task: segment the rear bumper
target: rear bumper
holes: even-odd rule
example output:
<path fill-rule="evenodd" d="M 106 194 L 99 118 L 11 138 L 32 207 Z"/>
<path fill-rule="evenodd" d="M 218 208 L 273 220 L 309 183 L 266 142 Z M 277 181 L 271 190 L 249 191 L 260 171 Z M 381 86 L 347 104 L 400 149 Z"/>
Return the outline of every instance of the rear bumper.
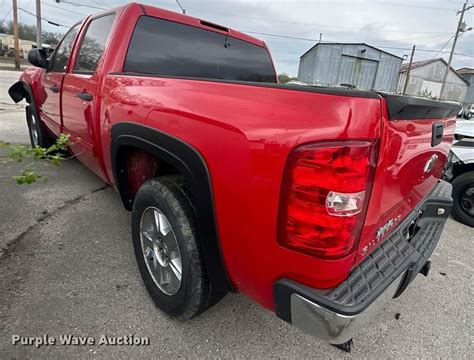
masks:
<path fill-rule="evenodd" d="M 436 187 L 412 213 L 399 225 L 395 231 L 374 250 L 358 267 L 353 270 L 347 279 L 335 288 L 323 290 L 311 288 L 287 279 L 279 279 L 274 286 L 274 296 L 276 313 L 278 317 L 315 336 L 333 344 L 341 344 L 351 339 L 382 307 L 389 300 L 400 295 L 417 275 L 427 262 L 437 244 L 452 206 L 451 185 L 441 180 Z M 415 228 L 415 234 L 410 237 L 409 233 Z"/>

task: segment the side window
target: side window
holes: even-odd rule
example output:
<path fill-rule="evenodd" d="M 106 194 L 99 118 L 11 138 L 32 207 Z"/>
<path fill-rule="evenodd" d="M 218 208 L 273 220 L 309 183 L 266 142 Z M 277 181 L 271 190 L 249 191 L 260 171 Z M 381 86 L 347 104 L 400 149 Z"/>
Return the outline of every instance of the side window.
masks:
<path fill-rule="evenodd" d="M 56 53 L 52 56 L 54 56 L 53 62 L 51 66 L 51 71 L 56 72 L 65 72 L 68 60 L 71 53 L 72 47 L 78 31 L 80 23 L 71 28 L 68 32 L 63 38 L 57 49 Z"/>
<path fill-rule="evenodd" d="M 109 14 L 111 15 L 102 16 L 91 21 L 80 46 L 79 55 L 73 70 L 80 72 L 92 73 L 94 72 L 103 53 L 109 33 L 115 18 L 115 14 Z"/>

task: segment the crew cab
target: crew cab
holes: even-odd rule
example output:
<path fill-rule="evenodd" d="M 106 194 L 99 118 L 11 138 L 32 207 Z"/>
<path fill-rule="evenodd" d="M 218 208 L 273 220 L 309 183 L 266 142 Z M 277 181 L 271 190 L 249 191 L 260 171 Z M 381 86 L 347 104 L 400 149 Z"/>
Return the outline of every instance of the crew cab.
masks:
<path fill-rule="evenodd" d="M 349 351 L 350 341 L 384 302 L 401 294 L 419 272 L 428 274 L 430 256 L 435 248 L 452 205 L 450 184 L 440 180 L 453 137 L 458 105 L 354 89 L 279 84 L 270 53 L 263 41 L 220 25 L 157 8 L 134 3 L 90 16 L 71 28 L 48 59 L 42 49 L 30 51 L 29 60 L 36 67 L 27 69 L 8 92 L 14 101 L 27 100 L 26 114 L 32 146 L 47 146 L 61 133 L 70 134 L 71 152 L 92 171 L 117 190 L 132 219 L 132 238 L 138 267 L 147 290 L 158 307 L 171 317 L 187 320 L 203 312 L 229 292 L 242 292 L 286 321 L 330 343 Z"/>

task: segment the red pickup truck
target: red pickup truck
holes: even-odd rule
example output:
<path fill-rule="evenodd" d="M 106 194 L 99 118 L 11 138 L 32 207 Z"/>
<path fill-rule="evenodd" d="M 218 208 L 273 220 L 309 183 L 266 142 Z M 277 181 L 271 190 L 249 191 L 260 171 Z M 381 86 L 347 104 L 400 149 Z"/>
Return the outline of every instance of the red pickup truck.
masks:
<path fill-rule="evenodd" d="M 453 104 L 352 89 L 279 84 L 271 57 L 264 42 L 234 30 L 199 19 L 135 3 L 90 16 L 70 29 L 49 59 L 42 49 L 30 51 L 29 61 L 37 67 L 26 70 L 8 92 L 15 102 L 27 99 L 26 115 L 33 146 L 47 146 L 61 133 L 70 134 L 72 154 L 118 191 L 126 209 L 132 212 L 132 237 L 140 274 L 155 304 L 170 316 L 186 321 L 204 311 L 230 291 L 244 293 L 288 322 L 328 342 L 349 349 L 350 340 L 384 302 L 401 294 L 418 273 L 428 274 L 431 256 L 452 206 L 451 185 L 440 179 L 453 137 L 457 107 Z"/>

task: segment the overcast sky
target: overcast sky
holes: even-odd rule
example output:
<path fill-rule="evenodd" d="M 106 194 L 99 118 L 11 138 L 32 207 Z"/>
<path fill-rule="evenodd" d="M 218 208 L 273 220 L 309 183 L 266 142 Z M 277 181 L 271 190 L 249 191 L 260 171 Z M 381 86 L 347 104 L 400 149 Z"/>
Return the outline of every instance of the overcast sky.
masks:
<path fill-rule="evenodd" d="M 415 55 L 415 60 L 423 60 L 441 56 L 448 58 L 452 42 L 447 43 L 455 31 L 458 19 L 456 10 L 462 8 L 463 1 L 459 0 L 330 0 L 179 0 L 189 15 L 204 19 L 242 31 L 264 40 L 272 52 L 278 71 L 297 76 L 299 57 L 315 43 L 321 32 L 323 41 L 346 42 L 364 42 L 400 56 L 409 55 L 411 46 L 416 43 L 418 51 Z M 108 8 L 124 4 L 130 1 L 110 0 L 66 0 L 70 4 L 62 3 L 58 4 L 53 0 L 42 0 L 42 14 L 45 19 L 70 26 L 88 14 L 101 11 L 93 7 Z M 474 30 L 464 33 L 458 42 L 453 64 L 455 68 L 464 67 L 474 67 Z M 161 0 L 141 2 L 174 11 L 181 11 L 174 0 Z M 12 20 L 11 7 L 11 0 L 0 0 L 0 20 Z M 35 13 L 35 0 L 18 0 L 19 7 Z M 19 11 L 20 23 L 35 24 L 35 18 L 27 13 Z M 468 26 L 474 26 L 474 8 L 466 13 L 465 20 Z M 66 28 L 59 28 L 43 22 L 43 29 L 47 31 L 64 31 Z M 298 40 L 269 36 L 269 34 L 302 38 Z M 436 54 L 446 44 L 443 53 Z M 436 50 L 431 52 L 421 50 Z"/>

